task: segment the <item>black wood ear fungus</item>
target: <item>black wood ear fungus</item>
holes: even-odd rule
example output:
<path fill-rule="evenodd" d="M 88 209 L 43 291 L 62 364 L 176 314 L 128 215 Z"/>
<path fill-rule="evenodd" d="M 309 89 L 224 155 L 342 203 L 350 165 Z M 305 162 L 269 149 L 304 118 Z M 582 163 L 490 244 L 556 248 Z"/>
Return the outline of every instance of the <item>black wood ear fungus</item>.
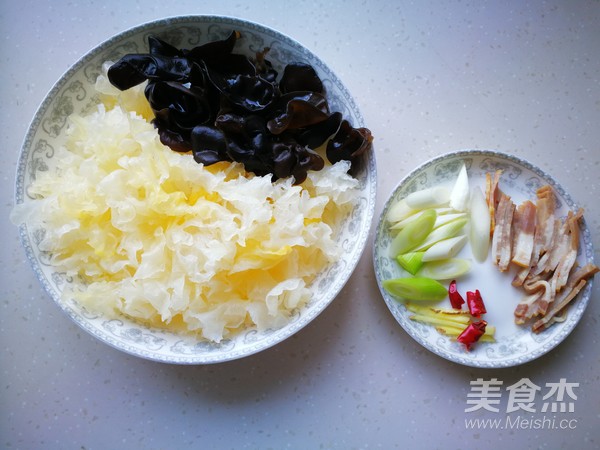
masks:
<path fill-rule="evenodd" d="M 350 174 L 356 175 L 362 155 L 372 147 L 372 134 L 367 128 L 353 128 L 340 112 L 330 112 L 323 83 L 312 66 L 299 62 L 287 64 L 280 77 L 266 57 L 270 49 L 266 48 L 254 58 L 234 53 L 234 47 L 241 34 L 234 30 L 226 39 L 213 41 L 190 49 L 179 49 L 156 37 L 149 37 L 149 54 L 127 54 L 109 68 L 108 77 L 111 83 L 120 90 L 125 90 L 146 81 L 145 95 L 155 115 L 153 122 L 163 144 L 178 152 L 191 152 L 198 163 L 209 165 L 221 161 L 236 161 L 244 164 L 246 170 L 261 176 L 271 174 L 273 180 L 293 176 L 296 184 L 303 182 L 309 170 L 321 170 L 324 165 L 323 158 L 313 150 L 327 142 L 326 154 L 331 164 L 345 159 L 351 162 Z"/>

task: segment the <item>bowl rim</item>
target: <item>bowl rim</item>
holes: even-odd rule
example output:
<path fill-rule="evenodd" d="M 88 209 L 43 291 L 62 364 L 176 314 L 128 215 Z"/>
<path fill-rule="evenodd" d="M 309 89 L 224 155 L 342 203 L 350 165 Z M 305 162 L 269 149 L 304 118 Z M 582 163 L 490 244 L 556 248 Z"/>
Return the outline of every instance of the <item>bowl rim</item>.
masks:
<path fill-rule="evenodd" d="M 31 267 L 44 290 L 64 313 L 83 330 L 105 344 L 127 354 L 151 361 L 173 364 L 190 365 L 213 364 L 244 358 L 268 349 L 292 336 L 312 322 L 337 298 L 364 254 L 373 224 L 377 193 L 377 174 L 375 153 L 373 148 L 369 153 L 365 170 L 370 181 L 365 192 L 368 202 L 362 221 L 365 229 L 360 232 L 356 251 L 345 272 L 347 276 L 337 287 L 334 294 L 325 302 L 315 305 L 300 323 L 290 322 L 283 327 L 274 339 L 267 338 L 254 345 L 224 355 L 219 352 L 174 356 L 139 349 L 98 331 L 94 327 L 79 319 L 79 314 L 61 300 L 58 292 L 51 286 L 43 273 L 35 256 L 26 222 L 18 225 L 19 237 Z M 95 57 L 120 41 L 154 27 L 161 27 L 186 23 L 214 23 L 233 27 L 239 25 L 270 36 L 276 36 L 279 41 L 306 52 L 334 79 L 337 87 L 352 103 L 352 110 L 357 122 L 356 126 L 364 126 L 364 119 L 350 92 L 339 77 L 318 55 L 296 40 L 276 29 L 256 22 L 233 16 L 223 15 L 178 15 L 146 21 L 115 33 L 89 49 L 68 67 L 48 91 L 36 109 L 20 148 L 16 168 L 14 199 L 14 205 L 25 202 L 25 173 L 30 152 L 29 148 L 35 137 L 41 120 L 56 96 L 72 77 Z M 143 329 L 148 329 L 161 334 L 164 330 L 151 328 L 146 325 L 139 325 Z M 124 320 L 121 316 L 115 320 Z"/>

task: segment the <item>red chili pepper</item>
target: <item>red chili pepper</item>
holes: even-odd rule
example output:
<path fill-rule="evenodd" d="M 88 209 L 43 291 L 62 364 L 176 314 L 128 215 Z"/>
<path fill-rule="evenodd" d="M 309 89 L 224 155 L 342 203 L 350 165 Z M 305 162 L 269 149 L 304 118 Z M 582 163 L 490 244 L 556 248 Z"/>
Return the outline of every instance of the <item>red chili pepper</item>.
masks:
<path fill-rule="evenodd" d="M 477 322 L 471 323 L 467 326 L 457 338 L 457 341 L 465 345 L 467 350 L 470 350 L 473 344 L 476 343 L 485 332 L 487 324 L 486 320 L 482 320 Z"/>
<path fill-rule="evenodd" d="M 478 289 L 474 292 L 468 291 L 467 294 L 467 304 L 471 315 L 478 318 L 482 315 L 486 313 L 486 309 L 481 295 Z"/>
<path fill-rule="evenodd" d="M 457 309 L 461 309 L 465 301 L 457 289 L 456 280 L 453 280 L 449 286 L 448 292 L 450 301 L 452 308 Z"/>

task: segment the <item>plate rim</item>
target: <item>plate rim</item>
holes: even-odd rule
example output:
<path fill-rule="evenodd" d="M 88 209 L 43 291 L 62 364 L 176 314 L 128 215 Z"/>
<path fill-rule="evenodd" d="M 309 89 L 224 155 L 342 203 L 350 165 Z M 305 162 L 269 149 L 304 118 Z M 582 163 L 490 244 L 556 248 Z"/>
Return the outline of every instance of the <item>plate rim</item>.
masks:
<path fill-rule="evenodd" d="M 372 249 L 372 260 L 376 281 L 383 301 L 395 320 L 408 335 L 420 345 L 436 355 L 454 363 L 475 368 L 492 369 L 514 367 L 528 363 L 552 351 L 569 336 L 579 323 L 590 301 L 593 284 L 593 276 L 587 283 L 577 302 L 581 304 L 581 313 L 577 316 L 568 329 L 562 331 L 539 351 L 532 351 L 519 357 L 483 361 L 472 358 L 463 358 L 449 353 L 421 338 L 411 329 L 407 328 L 396 315 L 389 302 L 400 303 L 389 296 L 383 288 L 378 268 L 378 242 L 385 225 L 385 217 L 392 199 L 396 196 L 401 187 L 431 165 L 453 158 L 458 158 L 476 155 L 496 158 L 515 163 L 531 171 L 550 184 L 567 201 L 569 209 L 576 209 L 580 207 L 570 195 L 554 177 L 536 165 L 521 157 L 498 150 L 471 148 L 466 148 L 458 150 L 449 151 L 426 160 L 408 172 L 392 189 L 387 195 L 379 217 L 377 220 Z M 582 249 L 588 262 L 594 264 L 594 250 L 590 232 L 584 217 L 581 222 L 582 238 L 585 245 Z"/>

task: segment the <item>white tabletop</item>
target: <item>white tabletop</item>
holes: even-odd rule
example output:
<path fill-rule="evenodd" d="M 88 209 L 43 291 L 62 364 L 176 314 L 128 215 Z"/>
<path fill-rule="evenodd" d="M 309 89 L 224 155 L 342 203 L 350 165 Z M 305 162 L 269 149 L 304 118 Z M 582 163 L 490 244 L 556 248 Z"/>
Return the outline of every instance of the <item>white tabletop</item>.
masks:
<path fill-rule="evenodd" d="M 141 1 L 63 2 L 20 0 L 0 5 L 0 140 L 4 157 L 0 164 L 2 256 L 0 447 L 15 449 L 42 449 L 305 448 L 599 448 L 599 409 L 600 281 L 595 283 L 589 307 L 576 329 L 556 349 L 534 361 L 512 369 L 474 369 L 449 362 L 424 349 L 398 325 L 381 298 L 373 275 L 371 238 L 354 275 L 336 299 L 314 322 L 286 341 L 257 355 L 230 362 L 203 366 L 166 365 L 128 356 L 95 340 L 70 321 L 42 290 L 27 262 L 16 230 L 7 217 L 13 203 L 16 162 L 29 123 L 48 90 L 67 68 L 96 44 L 134 25 L 167 16 L 195 14 L 229 15 L 255 21 L 290 35 L 320 56 L 339 76 L 353 94 L 375 138 L 378 172 L 377 216 L 388 194 L 402 177 L 425 160 L 449 151 L 468 148 L 498 149 L 528 160 L 556 178 L 585 211 L 595 248 L 600 250 L 600 57 L 600 2 L 596 0 L 479 2 L 339 1 L 286 2 L 196 1 Z M 540 389 L 531 410 L 508 411 L 510 386 L 527 378 Z M 476 395 L 477 379 L 485 386 L 493 379 L 502 382 L 500 404 L 469 412 L 468 400 Z M 541 411 L 552 386 L 574 387 L 553 405 L 571 405 L 573 412 Z M 488 423 L 468 424 L 475 419 L 490 419 Z"/>

